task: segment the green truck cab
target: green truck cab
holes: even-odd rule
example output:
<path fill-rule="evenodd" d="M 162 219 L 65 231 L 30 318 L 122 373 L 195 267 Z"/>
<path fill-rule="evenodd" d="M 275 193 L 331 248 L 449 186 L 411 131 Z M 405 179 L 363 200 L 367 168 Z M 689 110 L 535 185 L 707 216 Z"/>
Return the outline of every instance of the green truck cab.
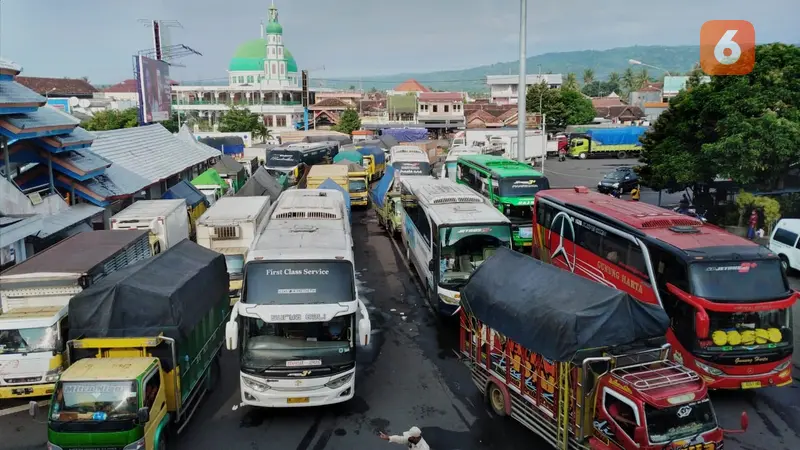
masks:
<path fill-rule="evenodd" d="M 456 182 L 468 186 L 485 197 L 512 222 L 513 243 L 515 250 L 523 250 L 532 246 L 532 209 L 536 193 L 541 190 L 550 188 L 549 180 L 538 171 L 533 169 L 530 165 L 499 156 L 489 155 L 465 155 L 458 158 L 456 166 Z"/>
<path fill-rule="evenodd" d="M 95 448 L 150 450 L 165 449 L 169 438 L 182 430 L 206 393 L 219 381 L 219 355 L 224 339 L 224 325 L 229 318 L 228 279 L 224 256 L 185 240 L 157 256 L 119 271 L 72 298 L 69 305 L 70 330 L 67 345 L 68 366 L 56 384 L 47 417 L 48 448 L 61 450 Z M 31 407 L 31 413 L 36 416 L 36 407 Z"/>

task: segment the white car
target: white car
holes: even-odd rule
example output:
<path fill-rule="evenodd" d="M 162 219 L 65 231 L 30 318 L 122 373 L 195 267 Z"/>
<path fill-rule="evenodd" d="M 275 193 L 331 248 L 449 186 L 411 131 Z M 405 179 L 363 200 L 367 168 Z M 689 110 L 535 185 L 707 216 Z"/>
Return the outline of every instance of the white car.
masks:
<path fill-rule="evenodd" d="M 769 246 L 770 250 L 778 254 L 787 273 L 791 270 L 800 270 L 800 219 L 782 219 L 777 223 L 773 232 L 770 238 Z"/>

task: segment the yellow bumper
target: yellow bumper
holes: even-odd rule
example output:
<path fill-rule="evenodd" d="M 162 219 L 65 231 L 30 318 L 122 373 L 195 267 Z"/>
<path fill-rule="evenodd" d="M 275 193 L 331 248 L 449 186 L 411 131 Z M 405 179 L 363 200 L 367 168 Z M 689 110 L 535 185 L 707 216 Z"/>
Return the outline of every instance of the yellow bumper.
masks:
<path fill-rule="evenodd" d="M 47 397 L 51 396 L 54 390 L 54 383 L 47 384 L 23 385 L 0 387 L 0 399 L 9 399 L 35 397 Z"/>
<path fill-rule="evenodd" d="M 366 198 L 360 199 L 353 198 L 352 200 L 351 198 L 351 204 L 355 206 L 364 206 L 368 205 L 368 201 Z"/>

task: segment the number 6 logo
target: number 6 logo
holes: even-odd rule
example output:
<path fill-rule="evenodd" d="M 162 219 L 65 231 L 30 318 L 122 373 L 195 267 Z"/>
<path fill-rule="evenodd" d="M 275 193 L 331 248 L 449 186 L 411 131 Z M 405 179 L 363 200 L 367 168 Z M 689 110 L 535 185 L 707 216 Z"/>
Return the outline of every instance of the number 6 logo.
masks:
<path fill-rule="evenodd" d="M 741 20 L 712 20 L 704 23 L 701 28 L 700 37 L 700 62 L 702 70 L 708 75 L 745 75 L 752 72 L 755 62 L 755 31 L 753 26 L 750 22 Z"/>

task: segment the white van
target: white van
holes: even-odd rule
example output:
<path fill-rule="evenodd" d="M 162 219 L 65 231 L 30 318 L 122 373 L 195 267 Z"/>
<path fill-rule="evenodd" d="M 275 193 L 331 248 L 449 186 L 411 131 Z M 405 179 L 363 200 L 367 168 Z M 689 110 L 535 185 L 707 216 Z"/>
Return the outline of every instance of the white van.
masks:
<path fill-rule="evenodd" d="M 773 232 L 770 238 L 769 246 L 770 250 L 778 254 L 787 273 L 792 269 L 796 270 L 800 270 L 800 219 L 782 219 L 777 223 Z"/>

